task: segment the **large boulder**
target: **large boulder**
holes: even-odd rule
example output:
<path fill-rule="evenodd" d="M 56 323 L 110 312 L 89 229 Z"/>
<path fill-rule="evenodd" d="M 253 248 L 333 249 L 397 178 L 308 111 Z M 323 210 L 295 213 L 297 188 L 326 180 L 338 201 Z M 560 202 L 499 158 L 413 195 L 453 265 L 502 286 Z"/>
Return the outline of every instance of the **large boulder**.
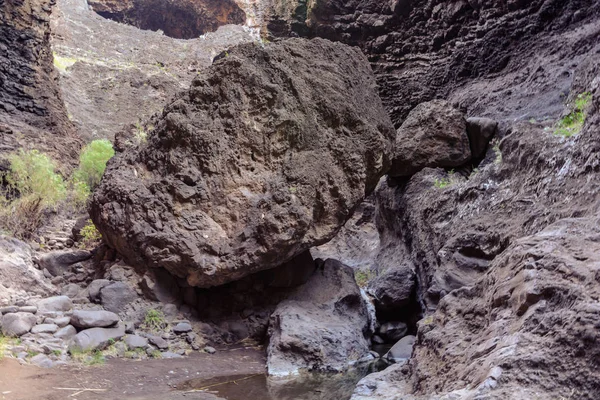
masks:
<path fill-rule="evenodd" d="M 18 337 L 23 335 L 29 332 L 35 325 L 37 320 L 36 316 L 30 313 L 20 312 L 15 313 L 4 314 L 0 320 L 0 327 L 3 335 L 11 337 Z"/>
<path fill-rule="evenodd" d="M 220 55 L 209 69 L 194 80 L 190 89 L 174 100 L 154 122 L 155 130 L 150 133 L 146 144 L 119 154 L 109 163 L 104 177 L 91 202 L 91 217 L 107 242 L 137 268 L 162 267 L 180 277 L 186 277 L 190 285 L 204 287 L 224 284 L 260 270 L 276 267 L 313 246 L 331 240 L 365 195 L 371 192 L 389 167 L 394 130 L 377 94 L 376 86 L 368 61 L 357 49 L 320 39 L 291 39 L 265 45 L 242 45 Z"/>
<path fill-rule="evenodd" d="M 289 298 L 278 305 L 270 320 L 267 369 L 270 375 L 289 375 L 303 370 L 316 371 L 345 371 L 350 364 L 357 361 L 370 351 L 365 335 L 369 332 L 369 316 L 359 288 L 355 282 L 353 270 L 336 260 L 330 259 L 321 264 L 306 284 L 299 287 Z"/>
<path fill-rule="evenodd" d="M 71 324 L 76 327 L 79 328 L 108 327 L 116 324 L 120 319 L 118 315 L 110 311 L 98 310 L 75 310 L 71 317 Z"/>
<path fill-rule="evenodd" d="M 471 159 L 471 151 L 466 121 L 462 113 L 445 100 L 434 100 L 429 102 L 421 103 L 412 110 L 397 132 L 395 154 L 389 176 L 410 176 L 426 167 L 457 167 L 463 165 Z"/>
<path fill-rule="evenodd" d="M 408 265 L 404 265 L 391 269 L 387 270 L 369 283 L 367 291 L 374 299 L 374 304 L 379 312 L 389 312 L 398 311 L 410 304 L 412 298 L 416 295 L 416 276 L 414 271 Z"/>
<path fill-rule="evenodd" d="M 113 342 L 118 340 L 125 336 L 125 327 L 120 325 L 114 328 L 100 328 L 100 327 L 83 330 L 75 335 L 69 345 L 69 351 L 74 352 L 81 351 L 85 352 L 95 350 L 101 350 L 109 346 Z"/>
<path fill-rule="evenodd" d="M 91 252 L 84 250 L 76 250 L 72 251 L 55 251 L 44 254 L 39 260 L 40 269 L 46 269 L 54 276 L 59 276 L 69 271 L 72 265 L 88 259 L 92 256 Z"/>
<path fill-rule="evenodd" d="M 100 302 L 105 309 L 115 313 L 122 313 L 128 305 L 138 298 L 136 291 L 129 285 L 123 282 L 114 282 L 100 289 Z"/>

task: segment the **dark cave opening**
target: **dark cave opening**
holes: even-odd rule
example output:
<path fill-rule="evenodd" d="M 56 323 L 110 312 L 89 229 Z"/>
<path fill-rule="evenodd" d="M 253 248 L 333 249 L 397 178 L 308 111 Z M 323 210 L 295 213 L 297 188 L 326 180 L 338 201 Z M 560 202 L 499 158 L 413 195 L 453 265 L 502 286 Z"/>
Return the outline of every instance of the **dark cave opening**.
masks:
<path fill-rule="evenodd" d="M 130 2 L 119 3 L 116 5 L 105 0 L 93 0 L 88 3 L 96 13 L 103 17 L 114 21 L 131 25 L 143 30 L 162 31 L 167 36 L 179 39 L 191 39 L 196 38 L 208 32 L 216 31 L 219 26 L 230 24 L 243 24 L 247 18 L 244 12 L 233 0 L 134 0 Z"/>

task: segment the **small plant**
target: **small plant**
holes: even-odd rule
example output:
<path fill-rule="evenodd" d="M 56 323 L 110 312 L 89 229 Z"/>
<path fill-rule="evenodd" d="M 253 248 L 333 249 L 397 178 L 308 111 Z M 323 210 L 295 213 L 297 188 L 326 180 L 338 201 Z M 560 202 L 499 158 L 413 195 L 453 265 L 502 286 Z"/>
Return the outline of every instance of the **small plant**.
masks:
<path fill-rule="evenodd" d="M 53 350 L 52 349 L 52 354 L 56 356 L 60 356 L 62 353 L 62 351 L 57 349 Z"/>
<path fill-rule="evenodd" d="M 90 351 L 84 351 L 78 348 L 74 348 L 69 350 L 71 357 L 74 361 L 88 366 L 99 365 L 104 364 L 106 360 L 104 356 L 101 351 L 96 350 Z"/>
<path fill-rule="evenodd" d="M 68 68 L 75 64 L 78 60 L 74 58 L 64 57 L 59 56 L 55 53 L 53 53 L 53 63 L 56 68 L 62 73 L 66 72 Z"/>
<path fill-rule="evenodd" d="M 502 163 L 502 152 L 499 145 L 499 141 L 495 140 L 492 148 L 496 155 L 494 162 L 497 166 L 498 165 Z"/>
<path fill-rule="evenodd" d="M 92 190 L 99 184 L 106 167 L 108 160 L 113 157 L 115 153 L 113 148 L 111 142 L 105 139 L 91 141 L 91 143 L 84 147 L 80 156 L 80 163 L 77 169 L 74 173 L 74 180 L 77 182 L 83 182 Z"/>
<path fill-rule="evenodd" d="M 7 349 L 9 345 L 9 339 L 1 334 L 0 332 L 0 360 L 1 360 L 5 357 Z"/>
<path fill-rule="evenodd" d="M 165 317 L 162 311 L 154 309 L 149 309 L 146 313 L 144 320 L 144 324 L 145 328 L 151 331 L 156 332 L 163 330 L 165 326 Z"/>
<path fill-rule="evenodd" d="M 587 114 L 587 108 L 592 98 L 591 93 L 587 92 L 578 95 L 576 98 L 571 112 L 558 121 L 555 127 L 554 134 L 566 137 L 570 137 L 579 133 L 583 127 Z"/>
<path fill-rule="evenodd" d="M 135 123 L 136 131 L 134 135 L 135 140 L 137 145 L 145 144 L 147 141 L 147 133 L 143 126 L 138 122 L 136 124 Z"/>
<path fill-rule="evenodd" d="M 374 271 L 370 269 L 357 269 L 354 274 L 357 285 L 362 288 L 365 288 L 371 280 L 375 278 L 376 275 Z"/>
<path fill-rule="evenodd" d="M 159 350 L 155 349 L 150 353 L 150 357 L 155 359 L 159 359 L 162 358 L 162 354 Z"/>
<path fill-rule="evenodd" d="M 93 245 L 98 243 L 102 238 L 102 236 L 94 224 L 91 219 L 88 219 L 85 226 L 81 229 L 80 234 L 82 238 L 80 241 L 80 247 L 85 248 L 93 247 Z"/>
<path fill-rule="evenodd" d="M 449 178 L 436 179 L 434 181 L 435 188 L 442 189 L 451 185 L 451 179 Z"/>

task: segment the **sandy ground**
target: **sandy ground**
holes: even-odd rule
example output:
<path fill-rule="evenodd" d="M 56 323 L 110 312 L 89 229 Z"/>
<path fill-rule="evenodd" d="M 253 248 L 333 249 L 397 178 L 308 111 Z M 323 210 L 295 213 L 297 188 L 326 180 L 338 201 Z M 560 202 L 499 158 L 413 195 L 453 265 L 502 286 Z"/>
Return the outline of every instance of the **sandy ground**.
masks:
<path fill-rule="evenodd" d="M 121 359 L 108 360 L 104 365 L 94 366 L 69 366 L 46 369 L 28 365 L 21 365 L 14 359 L 5 358 L 0 363 L 0 400 L 156 400 L 189 399 L 213 400 L 218 398 L 210 394 L 194 392 L 177 391 L 173 388 L 186 380 L 228 375 L 264 373 L 265 369 L 265 358 L 264 351 L 250 348 L 224 350 L 220 351 L 213 355 L 199 353 L 183 359 L 151 360 L 140 361 Z M 79 391 L 84 389 L 105 389 L 103 391 Z M 81 390 L 66 390 L 62 388 Z"/>

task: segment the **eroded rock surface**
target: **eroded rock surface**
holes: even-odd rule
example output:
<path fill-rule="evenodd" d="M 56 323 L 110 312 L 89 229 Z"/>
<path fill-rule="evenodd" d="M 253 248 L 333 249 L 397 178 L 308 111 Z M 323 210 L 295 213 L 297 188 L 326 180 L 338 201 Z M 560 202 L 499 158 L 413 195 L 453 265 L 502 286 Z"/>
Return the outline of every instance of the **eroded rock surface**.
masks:
<path fill-rule="evenodd" d="M 338 372 L 347 370 L 350 364 L 355 362 L 370 352 L 366 338 L 370 324 L 367 310 L 358 287 L 354 280 L 354 274 L 352 269 L 333 259 L 329 259 L 320 265 L 308 282 L 294 291 L 288 299 L 281 302 L 271 316 L 269 330 L 268 373 L 275 376 L 293 374 L 303 370 L 308 371 L 321 371 Z"/>
<path fill-rule="evenodd" d="M 176 100 L 156 120 L 156 129 L 150 136 L 147 144 L 118 155 L 110 162 L 102 182 L 94 196 L 91 207 L 92 218 L 108 243 L 139 268 L 162 267 L 177 276 L 186 278 L 190 285 L 205 287 L 222 284 L 261 270 L 276 267 L 313 246 L 330 240 L 350 216 L 363 197 L 371 192 L 389 166 L 393 128 L 377 94 L 369 65 L 358 50 L 324 40 L 293 39 L 264 46 L 242 45 L 226 53 L 203 75 L 194 80 L 191 89 Z"/>

